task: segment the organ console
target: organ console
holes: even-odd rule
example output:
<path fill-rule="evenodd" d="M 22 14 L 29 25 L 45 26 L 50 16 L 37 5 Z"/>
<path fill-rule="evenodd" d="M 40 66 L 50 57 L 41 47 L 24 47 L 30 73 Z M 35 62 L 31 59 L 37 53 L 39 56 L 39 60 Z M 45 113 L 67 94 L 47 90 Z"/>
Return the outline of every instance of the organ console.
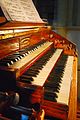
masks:
<path fill-rule="evenodd" d="M 48 24 L 44 23 L 35 23 L 11 21 L 12 22 L 7 22 L 3 25 L 1 25 L 0 30 L 0 87 L 1 95 L 0 99 L 1 103 L 0 108 L 0 119 L 5 120 L 15 120 L 13 119 L 20 120 L 51 120 L 55 119 L 64 120 L 76 120 L 77 97 L 77 56 L 76 45 L 72 42 L 54 32 Z M 16 92 L 18 95 L 16 99 L 18 101 L 17 103 L 13 97 Z M 10 101 L 13 100 L 12 102 Z"/>

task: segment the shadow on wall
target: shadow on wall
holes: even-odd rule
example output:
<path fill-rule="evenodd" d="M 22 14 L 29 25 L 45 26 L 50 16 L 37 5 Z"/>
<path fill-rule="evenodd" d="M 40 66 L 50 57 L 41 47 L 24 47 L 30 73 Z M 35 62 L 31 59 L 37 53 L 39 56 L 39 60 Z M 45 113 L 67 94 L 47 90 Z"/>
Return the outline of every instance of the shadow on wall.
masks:
<path fill-rule="evenodd" d="M 78 52 L 78 63 L 80 67 L 80 31 L 68 31 L 67 34 L 67 38 L 76 44 L 76 45 Z"/>

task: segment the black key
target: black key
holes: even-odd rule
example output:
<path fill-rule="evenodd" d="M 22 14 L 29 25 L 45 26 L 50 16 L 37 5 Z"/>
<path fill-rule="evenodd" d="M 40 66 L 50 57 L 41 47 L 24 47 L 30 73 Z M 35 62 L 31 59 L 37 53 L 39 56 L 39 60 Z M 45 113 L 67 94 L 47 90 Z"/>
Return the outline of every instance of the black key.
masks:
<path fill-rule="evenodd" d="M 21 78 L 18 80 L 24 83 L 30 83 L 31 85 L 31 80 L 29 79 L 23 78 Z"/>
<path fill-rule="evenodd" d="M 22 79 L 30 79 L 28 80 L 33 81 L 33 78 L 30 76 L 23 75 L 19 78 Z"/>

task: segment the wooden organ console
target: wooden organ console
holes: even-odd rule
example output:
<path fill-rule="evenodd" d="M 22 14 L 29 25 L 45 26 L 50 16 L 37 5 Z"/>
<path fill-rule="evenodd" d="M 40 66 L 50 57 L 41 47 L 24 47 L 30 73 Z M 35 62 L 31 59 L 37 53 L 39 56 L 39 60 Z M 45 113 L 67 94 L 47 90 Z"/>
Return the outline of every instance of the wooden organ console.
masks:
<path fill-rule="evenodd" d="M 14 21 L 3 22 L 2 24 L 2 21 L 6 21 L 4 17 L 0 17 L 0 119 L 3 120 L 76 120 L 77 98 L 77 56 L 76 45 L 70 41 L 65 38 L 54 32 L 49 25 L 43 22 L 41 23 L 22 22 Z"/>
<path fill-rule="evenodd" d="M 65 38 L 64 38 L 53 31 L 52 31 L 50 27 L 44 24 L 15 22 L 11 22 L 1 26 L 0 29 L 0 91 L 3 92 L 7 92 L 11 91 L 16 92 L 19 94 L 20 99 L 18 105 L 7 105 L 7 101 L 3 108 L 4 108 L 1 112 L 1 119 L 6 120 L 10 120 L 13 118 L 20 119 L 21 115 L 27 115 L 33 118 L 28 118 L 31 119 L 44 120 L 48 119 L 50 120 L 55 119 L 72 120 L 76 120 L 77 95 L 77 58 L 76 45 Z M 7 108 L 6 110 L 6 106 L 8 106 Z M 43 116 L 42 118 L 40 117 Z"/>

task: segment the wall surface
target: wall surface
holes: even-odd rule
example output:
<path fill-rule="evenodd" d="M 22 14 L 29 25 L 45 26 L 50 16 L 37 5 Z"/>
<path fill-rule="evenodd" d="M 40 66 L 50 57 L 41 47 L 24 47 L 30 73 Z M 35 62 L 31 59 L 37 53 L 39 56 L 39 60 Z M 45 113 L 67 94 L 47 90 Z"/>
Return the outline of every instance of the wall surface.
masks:
<path fill-rule="evenodd" d="M 67 34 L 67 38 L 70 38 L 68 39 L 75 43 L 78 51 L 78 62 L 80 65 L 80 31 L 75 31 L 71 30 L 73 31 L 68 31 Z"/>

